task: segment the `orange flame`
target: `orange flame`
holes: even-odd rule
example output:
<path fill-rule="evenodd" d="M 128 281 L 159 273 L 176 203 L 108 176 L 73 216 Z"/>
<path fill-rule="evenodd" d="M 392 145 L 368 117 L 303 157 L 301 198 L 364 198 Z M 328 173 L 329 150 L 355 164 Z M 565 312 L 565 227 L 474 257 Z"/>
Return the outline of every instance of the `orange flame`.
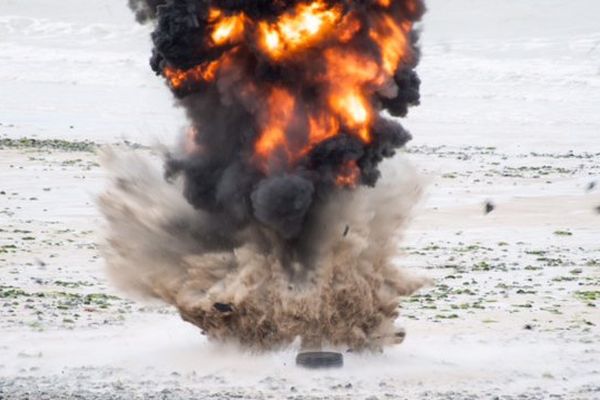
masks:
<path fill-rule="evenodd" d="M 371 130 L 377 111 L 372 98 L 380 89 L 388 87 L 400 63 L 410 56 L 409 33 L 412 27 L 411 22 L 399 22 L 391 15 L 395 9 L 392 0 L 376 0 L 376 7 L 390 9 L 361 19 L 360 12 L 350 11 L 345 15 L 341 5 L 332 6 L 324 0 L 316 0 L 306 3 L 301 3 L 275 20 L 254 20 L 244 13 L 230 14 L 213 7 L 208 16 L 210 44 L 215 46 L 232 45 L 219 59 L 201 64 L 187 70 L 165 67 L 163 73 L 172 88 L 179 89 L 190 83 L 211 82 L 227 71 L 235 71 L 235 56 L 245 40 L 255 41 L 249 47 L 260 50 L 272 63 L 300 62 L 312 73 L 310 84 L 321 85 L 318 102 L 322 106 L 317 112 L 313 104 L 307 103 L 297 94 L 284 87 L 256 88 L 251 81 L 239 86 L 238 94 L 250 102 L 261 98 L 261 93 L 267 93 L 265 105 L 257 123 L 260 132 L 254 146 L 254 153 L 265 173 L 274 159 L 291 165 L 305 156 L 320 143 L 344 132 L 354 135 L 364 143 L 369 143 L 373 140 Z M 336 180 L 340 187 L 353 187 L 360 178 L 360 170 L 353 160 L 342 167 Z M 365 52 L 356 47 L 352 41 L 356 35 L 365 33 L 378 48 L 379 52 Z M 302 53 L 317 46 L 323 46 L 322 58 L 314 63 L 301 57 L 311 57 Z M 409 12 L 416 12 L 416 1 L 403 2 Z M 298 133 L 304 125 L 306 132 Z"/>
<path fill-rule="evenodd" d="M 209 22 L 213 22 L 217 20 L 222 14 L 222 12 L 220 9 L 212 7 L 212 8 L 209 9 L 208 20 Z"/>
<path fill-rule="evenodd" d="M 339 122 L 332 116 L 324 114 L 320 114 L 322 115 L 309 117 L 309 128 L 308 147 L 306 152 L 310 151 L 313 148 L 320 143 L 337 135 L 339 131 Z"/>
<path fill-rule="evenodd" d="M 368 125 L 371 119 L 371 111 L 367 103 L 361 95 L 361 94 L 354 90 L 350 89 L 343 92 L 334 94 L 330 99 L 330 104 L 333 110 L 337 112 L 342 118 L 346 126 L 351 129 L 366 143 L 370 142 L 370 135 Z"/>
<path fill-rule="evenodd" d="M 336 184 L 341 187 L 346 187 L 353 188 L 357 186 L 360 175 L 360 170 L 355 160 L 351 160 L 342 165 L 338 174 L 336 178 Z"/>
<path fill-rule="evenodd" d="M 337 33 L 337 38 L 340 43 L 346 43 L 352 39 L 360 29 L 362 25 L 361 24 L 360 20 L 356 18 L 354 14 L 349 14 L 344 17 L 339 26 L 339 29 Z"/>
<path fill-rule="evenodd" d="M 376 27 L 369 32 L 370 37 L 380 46 L 382 56 L 383 68 L 386 73 L 390 75 L 394 74 L 400 60 L 404 58 L 408 49 L 407 48 L 408 43 L 407 38 L 407 34 L 411 28 L 411 24 L 407 23 L 403 26 L 396 23 L 392 17 L 385 15 L 376 23 Z"/>
<path fill-rule="evenodd" d="M 354 53 L 335 50 L 328 50 L 325 55 L 327 70 L 325 78 L 330 85 L 330 92 L 328 98 L 330 107 L 341 119 L 343 124 L 359 137 L 363 142 L 367 143 L 371 141 L 369 129 L 373 116 L 373 111 L 364 95 L 364 87 L 370 84 L 380 84 L 382 80 L 379 66 L 374 61 Z"/>
<path fill-rule="evenodd" d="M 267 107 L 266 122 L 258 140 L 255 145 L 255 151 L 265 161 L 274 151 L 283 149 L 287 153 L 289 153 L 286 136 L 286 130 L 293 116 L 295 101 L 294 97 L 285 89 L 276 87 L 270 91 L 267 103 Z"/>
<path fill-rule="evenodd" d="M 207 63 L 198 65 L 188 70 L 184 70 L 168 67 L 164 67 L 163 73 L 172 88 L 177 89 L 181 88 L 188 81 L 196 82 L 207 81 L 211 81 L 215 79 L 220 63 L 218 60 Z"/>

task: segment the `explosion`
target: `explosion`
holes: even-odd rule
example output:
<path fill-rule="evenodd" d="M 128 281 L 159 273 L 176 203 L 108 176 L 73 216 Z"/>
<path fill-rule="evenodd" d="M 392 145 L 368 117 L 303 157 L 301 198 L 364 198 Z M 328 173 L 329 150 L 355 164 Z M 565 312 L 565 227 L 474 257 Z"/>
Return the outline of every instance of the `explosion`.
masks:
<path fill-rule="evenodd" d="M 163 180 L 140 158 L 108 156 L 115 176 L 114 185 L 101 197 L 100 205 L 109 223 L 109 247 L 106 252 L 109 268 L 126 286 L 176 305 L 184 319 L 197 325 L 211 338 L 234 340 L 253 348 L 269 348 L 288 344 L 299 336 L 306 342 L 318 341 L 360 349 L 376 348 L 393 341 L 399 296 L 410 294 L 424 282 L 402 275 L 391 263 L 395 246 L 394 239 L 419 191 L 417 181 L 405 179 L 400 188 L 386 188 L 386 195 L 372 188 L 381 175 L 377 165 L 410 140 L 410 135 L 393 117 L 405 116 L 409 106 L 418 104 L 420 82 L 414 70 L 419 58 L 415 25 L 425 11 L 421 0 L 283 0 L 128 0 L 139 20 L 153 23 L 151 68 L 163 77 L 191 121 L 182 146 L 167 154 Z"/>

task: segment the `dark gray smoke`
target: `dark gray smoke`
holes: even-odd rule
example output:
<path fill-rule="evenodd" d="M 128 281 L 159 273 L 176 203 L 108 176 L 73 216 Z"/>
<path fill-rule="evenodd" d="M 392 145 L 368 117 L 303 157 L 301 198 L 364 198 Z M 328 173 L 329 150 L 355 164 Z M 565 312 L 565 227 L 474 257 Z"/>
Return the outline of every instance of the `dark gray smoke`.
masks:
<path fill-rule="evenodd" d="M 322 65 L 317 60 L 323 49 L 310 49 L 306 58 L 274 63 L 254 48 L 255 42 L 247 39 L 241 43 L 216 46 L 208 40 L 213 25 L 209 17 L 210 7 L 217 8 L 228 14 L 243 13 L 251 18 L 271 21 L 297 5 L 299 1 L 216 0 L 212 1 L 188 0 L 131 0 L 132 9 L 143 19 L 154 19 L 155 29 L 152 35 L 154 46 L 151 65 L 156 73 L 166 75 L 166 69 L 188 71 L 224 57 L 231 61 L 227 69 L 222 70 L 216 79 L 209 81 L 186 77 L 181 85 L 171 87 L 179 102 L 186 110 L 192 125 L 199 133 L 194 139 L 202 151 L 192 154 L 171 154 L 167 163 L 167 176 L 172 177 L 182 173 L 185 178 L 185 196 L 194 207 L 220 214 L 221 224 L 238 230 L 250 223 L 264 224 L 286 239 L 299 238 L 310 218 L 310 210 L 332 191 L 337 190 L 335 179 L 341 168 L 349 162 L 355 162 L 360 170 L 359 184 L 374 186 L 380 175 L 378 165 L 383 159 L 394 155 L 396 149 L 404 145 L 411 137 L 397 121 L 377 115 L 371 127 L 373 142 L 365 144 L 342 127 L 338 136 L 320 143 L 301 159 L 291 163 L 283 157 L 272 156 L 267 174 L 257 167 L 252 148 L 259 134 L 258 121 L 266 111 L 267 90 L 275 85 L 283 87 L 296 94 L 302 107 L 295 106 L 296 120 L 288 135 L 306 136 L 306 111 L 321 107 L 323 100 L 320 94 L 323 85 L 316 79 L 321 73 Z M 391 116 L 405 116 L 409 106 L 418 104 L 420 82 L 414 70 L 418 61 L 417 32 L 410 31 L 409 55 L 403 58 L 396 70 L 392 94 L 372 93 L 372 105 L 377 110 L 387 110 Z M 383 10 L 374 2 L 327 2 L 332 5 L 343 4 L 345 14 L 355 13 L 366 25 L 371 14 L 384 13 L 402 22 L 419 20 L 424 10 L 421 0 L 394 1 L 389 10 Z M 351 45 L 352 49 L 375 54 L 379 51 L 368 39 L 367 29 L 357 34 Z M 294 133 L 294 129 L 305 132 Z"/>
<path fill-rule="evenodd" d="M 128 4 L 131 9 L 134 13 L 138 22 L 142 23 L 156 18 L 157 9 L 159 5 L 162 5 L 167 1 L 163 0 L 128 0 Z"/>
<path fill-rule="evenodd" d="M 312 182 L 297 175 L 287 175 L 283 174 L 268 178 L 260 182 L 256 190 L 252 192 L 251 198 L 254 214 L 258 220 L 273 229 L 284 238 L 289 239 L 298 235 L 305 221 L 303 221 L 312 201 L 314 189 Z"/>
<path fill-rule="evenodd" d="M 174 232 L 185 232 L 186 251 L 203 257 L 201 264 L 206 268 L 208 254 L 225 254 L 216 283 L 227 276 L 226 270 L 238 271 L 241 267 L 228 258 L 238 259 L 240 248 L 252 248 L 273 270 L 284 269 L 289 277 L 302 276 L 317 269 L 324 262 L 323 254 L 339 251 L 324 234 L 323 224 L 333 224 L 326 212 L 341 194 L 360 186 L 373 187 L 380 177 L 379 162 L 394 155 L 411 137 L 395 118 L 405 116 L 410 106 L 419 104 L 419 79 L 414 69 L 419 61 L 418 34 L 413 28 L 424 12 L 423 0 L 367 1 L 317 0 L 321 6 L 340 13 L 334 29 L 340 29 L 297 51 L 287 44 L 280 48 L 290 53 L 280 57 L 266 51 L 260 27 L 264 24 L 275 24 L 296 12 L 311 1 L 223 0 L 128 0 L 138 21 L 153 23 L 151 69 L 165 78 L 179 105 L 185 109 L 191 125 L 185 145 L 166 155 L 165 177 L 168 182 L 182 182 L 181 189 L 186 200 L 197 212 L 202 223 L 186 227 L 190 219 L 170 217 L 169 225 L 180 224 Z M 332 93 L 347 90 L 359 93 L 371 115 L 364 124 L 369 139 L 343 116 L 346 110 L 332 109 Z M 345 54 L 359 55 L 366 69 L 376 64 L 379 74 L 359 83 L 347 75 L 342 62 L 338 77 L 332 66 Z M 233 17 L 242 20 L 243 30 L 222 41 L 215 38 L 216 24 Z M 339 122 L 333 134 L 314 141 L 310 133 L 315 120 L 323 116 Z M 260 150 L 259 143 L 273 122 L 280 131 L 276 144 L 267 146 L 269 152 Z M 185 317 L 210 332 L 211 320 L 185 310 Z M 109 199 L 105 199 L 104 214 L 123 215 Z M 166 289 L 150 292 L 182 307 Z M 379 41 L 382 37 L 393 51 L 400 51 L 402 55 L 392 59 Z M 124 258 L 137 247 L 133 245 L 120 255 L 119 265 L 125 265 Z M 389 248 L 381 267 L 388 273 Z M 365 260 L 380 257 L 367 252 L 360 256 Z M 116 192 L 129 196 L 127 188 L 119 188 Z M 389 293 L 408 294 L 410 290 L 397 290 Z M 366 285 L 365 290 L 375 290 L 376 285 Z M 329 250 L 324 251 L 323 242 L 329 242 Z M 390 58 L 396 63 L 390 73 Z M 208 287 L 199 289 L 204 297 Z M 395 313 L 390 311 L 385 318 L 391 318 Z M 286 95 L 275 96 L 278 91 Z"/>

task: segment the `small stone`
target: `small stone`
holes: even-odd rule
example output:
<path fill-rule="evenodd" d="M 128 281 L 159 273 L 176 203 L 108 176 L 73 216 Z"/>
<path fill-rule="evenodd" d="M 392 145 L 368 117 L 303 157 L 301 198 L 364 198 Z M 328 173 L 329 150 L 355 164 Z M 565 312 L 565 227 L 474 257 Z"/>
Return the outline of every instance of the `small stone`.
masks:
<path fill-rule="evenodd" d="M 533 325 L 529 324 L 525 324 L 527 325 L 524 325 L 524 329 L 527 330 L 533 330 Z"/>
<path fill-rule="evenodd" d="M 486 215 L 493 211 L 495 209 L 495 205 L 490 201 L 486 201 L 485 204 L 485 213 Z"/>

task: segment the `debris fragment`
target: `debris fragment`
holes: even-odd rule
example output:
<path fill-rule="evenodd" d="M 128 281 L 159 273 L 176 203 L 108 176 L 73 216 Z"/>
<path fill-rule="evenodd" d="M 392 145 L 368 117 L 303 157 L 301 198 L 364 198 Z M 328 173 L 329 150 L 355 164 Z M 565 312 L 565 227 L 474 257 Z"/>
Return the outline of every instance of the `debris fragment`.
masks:
<path fill-rule="evenodd" d="M 213 304 L 213 307 L 218 311 L 224 313 L 232 312 L 233 311 L 233 307 L 229 304 L 217 302 Z"/>
<path fill-rule="evenodd" d="M 593 181 L 589 182 L 586 188 L 586 191 L 589 192 L 593 190 L 597 185 L 597 181 Z"/>

